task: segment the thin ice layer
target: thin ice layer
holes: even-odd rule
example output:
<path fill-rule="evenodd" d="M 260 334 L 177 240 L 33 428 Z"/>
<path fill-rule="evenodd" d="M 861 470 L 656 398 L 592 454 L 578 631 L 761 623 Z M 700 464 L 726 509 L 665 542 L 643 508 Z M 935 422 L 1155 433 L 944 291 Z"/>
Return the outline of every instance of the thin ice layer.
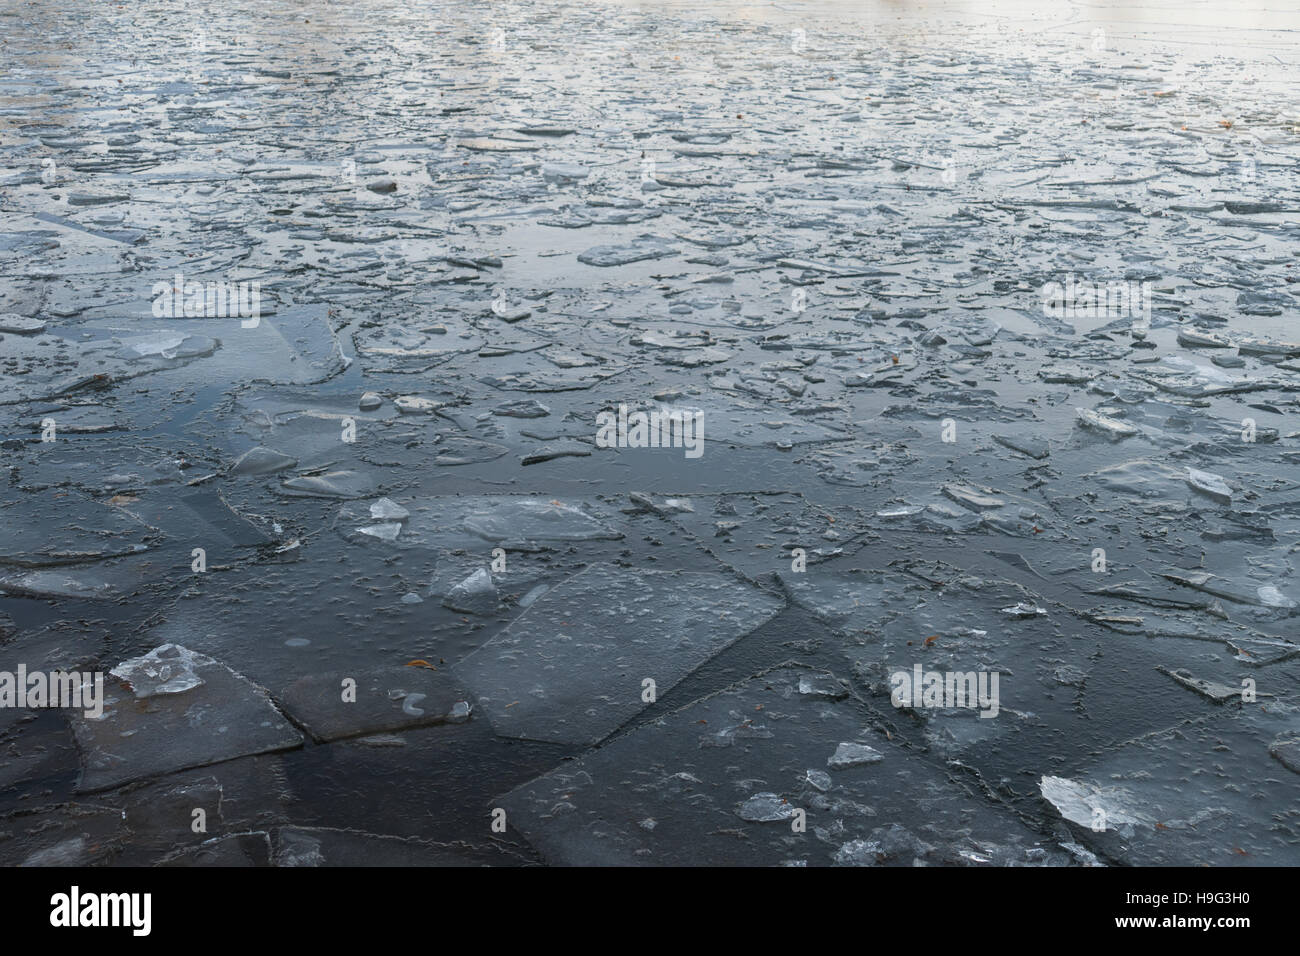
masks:
<path fill-rule="evenodd" d="M 646 680 L 653 681 L 655 696 L 663 695 L 694 669 L 772 617 L 783 604 L 778 598 L 725 574 L 706 572 L 667 572 L 624 569 L 608 565 L 594 565 L 545 593 L 504 632 L 465 659 L 455 669 L 474 691 L 497 732 L 504 736 L 579 744 L 595 744 L 648 705 Z"/>
<path fill-rule="evenodd" d="M 83 761 L 83 774 L 77 789 L 83 792 L 101 790 L 135 780 L 248 755 L 293 748 L 302 744 L 302 737 L 275 708 L 264 690 L 220 663 L 176 645 L 167 645 L 152 652 L 154 660 L 162 660 L 173 648 L 191 667 L 187 678 L 201 681 L 186 688 L 137 699 L 128 689 L 106 680 L 103 718 L 93 719 L 76 710 L 69 714 Z M 130 674 L 157 668 L 134 659 L 121 665 Z M 167 681 L 152 686 L 159 692 Z"/>
<path fill-rule="evenodd" d="M 798 693 L 806 668 L 782 667 L 732 686 L 649 723 L 585 756 L 523 785 L 499 800 L 509 819 L 551 863 L 565 865 L 884 865 L 1067 864 L 1067 857 L 1006 809 L 975 797 L 935 765 L 865 726 L 862 714 L 850 703 L 835 705 Z M 870 763 L 827 770 L 827 761 L 845 741 L 877 748 L 883 756 Z M 795 831 L 796 811 L 803 811 L 805 830 Z"/>

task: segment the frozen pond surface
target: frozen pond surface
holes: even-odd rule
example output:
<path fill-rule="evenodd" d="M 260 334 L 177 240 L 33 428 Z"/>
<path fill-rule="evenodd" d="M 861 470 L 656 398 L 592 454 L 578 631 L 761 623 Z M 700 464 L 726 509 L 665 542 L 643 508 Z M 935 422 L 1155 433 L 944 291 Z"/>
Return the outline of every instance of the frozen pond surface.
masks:
<path fill-rule="evenodd" d="M 705 864 L 824 865 L 1295 865 L 1300 862 L 1300 397 L 1300 117 L 1294 97 L 1300 15 L 1229 4 L 602 2 L 72 5 L 0 3 L 0 671 L 102 673 L 104 710 L 0 706 L 0 861 L 8 865 Z"/>

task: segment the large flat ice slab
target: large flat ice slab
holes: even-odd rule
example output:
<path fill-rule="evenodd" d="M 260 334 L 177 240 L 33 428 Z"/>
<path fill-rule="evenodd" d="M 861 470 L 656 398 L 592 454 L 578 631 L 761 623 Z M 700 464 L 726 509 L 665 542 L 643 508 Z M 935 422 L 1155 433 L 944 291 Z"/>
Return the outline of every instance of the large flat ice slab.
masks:
<path fill-rule="evenodd" d="M 595 744 L 647 706 L 645 679 L 654 681 L 655 696 L 661 696 L 700 665 L 771 618 L 782 606 L 782 600 L 722 573 L 631 570 L 595 564 L 547 592 L 500 635 L 462 661 L 455 669 L 477 695 L 495 730 L 504 736 L 577 744 Z"/>
<path fill-rule="evenodd" d="M 471 712 L 466 693 L 458 689 L 446 674 L 426 666 L 385 666 L 364 672 L 340 672 L 305 676 L 291 684 L 279 697 L 281 704 L 297 723 L 321 742 L 427 725 L 468 720 Z"/>
<path fill-rule="evenodd" d="M 583 757 L 521 786 L 499 800 L 511 829 L 519 829 L 548 862 L 565 865 L 915 865 L 1067 865 L 1071 859 L 1048 839 L 1028 829 L 1011 811 L 969 793 L 939 766 L 864 724 L 864 715 L 854 700 L 828 701 L 823 694 L 805 692 L 830 680 L 831 675 L 796 666 L 783 666 L 737 684 L 648 723 Z M 869 760 L 834 761 L 835 754 L 867 752 L 878 752 Z"/>
<path fill-rule="evenodd" d="M 302 737 L 275 708 L 264 690 L 219 662 L 176 645 L 164 645 L 142 657 L 123 662 L 105 682 L 104 712 L 101 719 L 92 719 L 77 711 L 72 712 L 73 729 L 84 761 L 79 791 L 99 791 L 131 781 L 249 755 L 292 748 L 302 744 Z"/>

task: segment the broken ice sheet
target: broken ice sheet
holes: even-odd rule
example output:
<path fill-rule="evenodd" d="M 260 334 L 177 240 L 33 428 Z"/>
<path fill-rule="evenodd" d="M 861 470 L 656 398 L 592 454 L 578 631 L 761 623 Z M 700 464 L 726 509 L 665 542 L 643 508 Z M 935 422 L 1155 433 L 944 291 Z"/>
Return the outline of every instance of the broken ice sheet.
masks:
<path fill-rule="evenodd" d="M 409 516 L 409 512 L 395 502 L 388 498 L 382 498 L 370 504 L 369 511 L 371 519 L 387 522 L 404 522 Z"/>
<path fill-rule="evenodd" d="M 269 867 L 271 860 L 271 850 L 269 834 L 264 831 L 252 831 L 212 837 L 195 846 L 175 848 L 158 860 L 156 865 L 171 867 Z"/>
<path fill-rule="evenodd" d="M 92 339 L 68 340 L 67 347 L 79 355 L 76 369 L 46 380 L 50 367 L 36 362 L 33 374 L 17 378 L 14 389 L 4 391 L 16 398 L 46 396 L 103 387 L 147 374 L 165 383 L 228 381 L 260 381 L 302 385 L 324 381 L 341 371 L 348 363 L 321 307 L 288 308 L 273 316 L 262 316 L 255 327 L 246 327 L 240 319 L 172 319 L 161 329 L 156 318 L 141 319 L 125 329 L 121 323 L 86 325 Z M 24 337 L 23 341 L 36 347 L 49 336 Z M 33 361 L 51 350 L 47 347 L 34 354 Z"/>
<path fill-rule="evenodd" d="M 534 151 L 541 149 L 541 145 L 531 140 L 511 137 L 478 137 L 459 140 L 457 146 L 470 151 L 493 152 Z"/>
<path fill-rule="evenodd" d="M 1270 753 L 1279 735 L 1300 731 L 1300 714 L 1292 703 L 1280 704 L 1247 704 L 1130 740 L 1069 778 L 1046 776 L 1041 781 L 1043 795 L 1066 820 L 1075 823 L 1077 838 L 1104 860 L 1158 866 L 1296 865 L 1300 860 L 1295 838 L 1300 829 L 1300 807 L 1294 799 L 1299 779 Z"/>
<path fill-rule="evenodd" d="M 129 556 L 92 563 L 0 573 L 0 592 L 33 598 L 103 601 L 116 601 L 141 591 L 146 585 L 171 579 L 175 581 L 190 573 L 191 552 L 173 548 L 169 550 L 150 550 L 138 556 Z"/>
<path fill-rule="evenodd" d="M 490 571 L 485 568 L 480 568 L 449 590 L 443 599 L 444 606 L 463 613 L 480 614 L 489 614 L 496 610 L 499 604 L 499 596 Z"/>
<path fill-rule="evenodd" d="M 410 430 L 392 421 L 389 411 L 375 416 L 359 415 L 345 398 L 313 397 L 296 391 L 244 390 L 230 408 L 212 409 L 203 416 L 202 426 L 211 433 L 211 440 L 227 446 L 231 457 L 244 464 L 229 471 L 233 475 L 248 475 L 250 479 L 274 475 L 286 478 L 291 468 L 310 475 L 323 468 L 342 470 L 350 467 L 358 470 L 367 455 L 383 444 L 409 441 Z M 247 452 L 248 458 L 238 458 L 250 443 L 233 436 L 237 433 L 249 437 L 257 447 Z M 348 443 L 339 440 L 349 429 L 350 419 L 355 441 Z"/>
<path fill-rule="evenodd" d="M 498 798 L 511 820 L 550 863 L 562 865 L 779 865 L 796 860 L 812 865 L 844 864 L 841 849 L 855 840 L 877 840 L 894 826 L 904 839 L 891 841 L 871 864 L 912 866 L 915 858 L 932 865 L 1070 865 L 1070 858 L 1022 824 L 1015 814 L 966 792 L 962 784 L 919 756 L 890 744 L 881 734 L 875 741 L 884 756 L 873 764 L 829 771 L 809 771 L 806 760 L 810 746 L 828 754 L 864 732 L 856 705 L 808 698 L 798 692 L 799 681 L 814 675 L 804 668 L 781 667 L 731 686 L 659 718 Z M 761 732 L 735 736 L 732 747 L 705 745 L 720 731 L 745 725 Z M 795 809 L 806 812 L 807 832 L 795 835 L 789 825 Z"/>
<path fill-rule="evenodd" d="M 101 790 L 135 780 L 248 755 L 292 748 L 302 744 L 302 737 L 275 708 L 264 690 L 220 663 L 177 645 L 166 645 L 155 649 L 150 656 L 124 661 L 116 668 L 153 691 L 150 697 L 136 698 L 111 681 L 105 681 L 104 715 L 96 720 L 76 711 L 69 715 L 84 764 L 78 791 Z M 187 689 L 170 690 L 161 670 L 174 655 L 177 661 L 188 661 L 189 672 L 171 671 L 171 679 L 181 678 L 175 686 L 195 680 Z"/>
<path fill-rule="evenodd" d="M 1138 459 L 1107 466 L 1083 476 L 1096 482 L 1105 489 L 1144 498 L 1171 497 L 1177 492 L 1181 492 L 1185 474 L 1159 461 L 1148 459 Z"/>
<path fill-rule="evenodd" d="M 208 834 L 224 833 L 228 824 L 222 813 L 223 787 L 215 773 L 203 777 L 201 771 L 190 774 L 169 775 L 149 784 L 132 788 L 123 814 L 134 837 L 125 860 L 118 861 L 127 865 L 145 855 L 149 863 L 173 849 L 188 837 L 196 842 L 204 839 L 203 834 L 196 834 L 192 828 L 196 810 L 202 810 Z M 252 786 L 255 772 L 250 773 L 249 768 L 241 767 L 241 774 L 222 774 L 230 781 Z M 113 800 L 123 799 L 117 794 L 113 794 Z"/>
<path fill-rule="evenodd" d="M 104 331 L 101 338 L 65 338 L 48 333 L 31 336 L 4 336 L 5 363 L 0 364 L 0 405 L 48 398 L 99 389 L 178 365 L 196 361 L 218 350 L 218 343 L 210 338 L 176 336 L 167 332 L 135 337 Z M 170 336 L 176 351 L 168 355 L 159 336 Z M 139 348 L 132 348 L 133 341 Z"/>
<path fill-rule="evenodd" d="M 866 745 L 848 742 L 841 742 L 837 747 L 834 753 L 827 760 L 827 766 L 832 769 L 837 770 L 866 765 L 877 762 L 883 759 L 883 755 L 873 748 Z"/>
<path fill-rule="evenodd" d="M 789 820 L 797 816 L 798 809 L 787 800 L 774 793 L 766 792 L 756 794 L 744 801 L 736 811 L 740 818 L 748 822 L 769 822 Z"/>
<path fill-rule="evenodd" d="M 33 780 L 44 779 L 72 782 L 79 769 L 76 747 L 66 721 L 58 711 L 34 711 L 12 707 L 0 708 L 0 743 L 4 748 L 5 759 L 0 764 L 0 793 L 11 792 Z M 22 652 L 30 672 L 42 666 L 35 648 L 24 643 Z M 15 665 L 9 663 L 6 667 L 12 672 Z M 8 644 L 8 635 L 1 636 Z"/>
<path fill-rule="evenodd" d="M 535 551 L 575 542 L 622 539 L 624 533 L 615 523 L 602 516 L 602 509 L 596 503 L 520 496 L 466 496 L 401 499 L 399 506 L 409 511 L 409 516 L 401 526 L 401 533 L 391 543 L 399 548 L 479 549 L 497 546 L 513 549 Z M 355 528 L 374 527 L 369 506 L 347 505 L 339 513 L 335 526 L 347 536 Z"/>
<path fill-rule="evenodd" d="M 571 441 L 558 441 L 539 446 L 520 458 L 521 465 L 533 465 L 565 458 L 577 457 L 581 458 L 590 457 L 593 452 L 591 446 L 583 442 Z"/>
<path fill-rule="evenodd" d="M 834 555 L 855 551 L 871 522 L 851 505 L 842 506 L 832 513 L 799 493 L 772 493 L 701 495 L 681 498 L 677 507 L 658 505 L 654 510 L 691 534 L 699 544 L 724 563 L 755 578 L 771 572 L 775 566 L 790 567 L 792 548 L 803 547 L 808 566 L 821 563 Z M 634 506 L 641 504 L 633 497 Z"/>
<path fill-rule="evenodd" d="M 1243 687 L 1239 685 L 1235 686 L 1223 684 L 1195 676 L 1185 669 L 1173 670 L 1166 668 L 1157 668 L 1183 686 L 1216 703 L 1221 703 L 1232 699 L 1241 700 L 1243 696 Z"/>
<path fill-rule="evenodd" d="M 596 744 L 647 706 L 644 681 L 653 680 L 657 696 L 664 694 L 692 671 L 776 614 L 782 600 L 723 573 L 627 570 L 607 565 L 594 565 L 547 591 L 502 633 L 456 665 L 456 673 L 472 688 L 496 731 L 504 736 L 580 744 Z"/>
<path fill-rule="evenodd" d="M 39 319 L 10 313 L 8 314 L 0 314 L 0 333 L 9 333 L 27 335 L 34 334 L 44 331 L 47 323 Z"/>
<path fill-rule="evenodd" d="M 1171 571 L 1161 575 L 1166 579 L 1182 586 L 1226 599 L 1234 603 L 1276 610 L 1269 616 L 1288 617 L 1297 606 L 1297 602 L 1282 592 L 1273 584 L 1235 579 L 1199 571 Z"/>
<path fill-rule="evenodd" d="M 416 371 L 431 368 L 458 354 L 477 352 L 485 344 L 486 338 L 469 320 L 461 316 L 440 313 L 432 321 L 407 325 L 377 325 L 357 331 L 353 337 L 356 352 L 368 371 Z"/>
<path fill-rule="evenodd" d="M 676 254 L 677 250 L 667 239 L 650 235 L 644 235 L 629 243 L 622 245 L 595 246 L 578 255 L 578 261 L 589 265 L 601 267 L 621 266 L 648 259 L 656 259 Z"/>
<path fill-rule="evenodd" d="M 217 346 L 217 341 L 207 337 L 187 335 L 183 333 L 162 331 L 137 335 L 123 336 L 116 357 L 131 361 L 155 356 L 166 360 L 191 358 L 213 354 Z"/>
<path fill-rule="evenodd" d="M 110 674 L 131 688 L 138 700 L 159 695 L 183 693 L 202 684 L 203 680 L 196 672 L 200 666 L 214 664 L 212 660 L 175 644 L 166 644 L 158 647 L 141 657 L 125 661 L 111 670 Z"/>
<path fill-rule="evenodd" d="M 1213 366 L 1201 364 L 1180 356 L 1165 357 L 1160 365 L 1149 365 L 1131 373 L 1136 378 L 1148 382 L 1163 391 L 1186 397 L 1201 397 L 1235 392 L 1254 391 L 1268 386 L 1259 380 L 1230 374 Z"/>
<path fill-rule="evenodd" d="M 341 71 L 337 44 L 279 43 L 274 34 L 256 63 L 209 37 L 208 53 L 189 57 L 154 31 L 133 29 L 141 7 L 95 6 L 95 28 L 71 64 L 41 56 L 47 24 L 24 8 L 6 19 L 8 110 L 27 119 L 1 147 L 7 154 L 1 383 L 36 392 L 72 384 L 57 408 L 16 407 L 3 462 L 22 494 L 97 493 L 124 474 L 133 493 L 154 476 L 119 445 L 80 440 L 109 424 L 132 444 L 178 452 L 191 439 L 204 473 L 222 469 L 255 443 L 296 459 L 309 477 L 316 468 L 370 472 L 376 493 L 444 495 L 439 527 L 411 533 L 398 517 L 365 513 L 373 498 L 356 499 L 345 540 L 317 533 L 342 500 L 283 497 L 266 492 L 278 479 L 222 477 L 209 485 L 301 539 L 302 566 L 243 568 L 186 581 L 174 606 L 142 594 L 89 613 L 68 595 L 97 593 L 116 570 L 105 566 L 117 544 L 148 543 L 143 559 L 189 571 L 189 559 L 80 515 L 24 511 L 52 536 L 13 549 L 44 561 L 69 542 L 104 555 L 68 567 L 5 568 L 60 603 L 5 598 L 44 615 L 164 617 L 169 636 L 274 687 L 400 652 L 455 660 L 494 633 L 495 620 L 441 630 L 441 597 L 487 561 L 493 544 L 457 525 L 456 490 L 559 495 L 626 537 L 543 543 L 535 565 L 549 584 L 577 564 L 615 555 L 629 566 L 679 552 L 685 518 L 619 514 L 629 492 L 688 499 L 701 519 L 692 534 L 741 572 L 759 578 L 789 564 L 789 547 L 805 548 L 812 576 L 862 554 L 862 567 L 882 568 L 918 546 L 986 578 L 988 534 L 1048 578 L 1039 595 L 988 592 L 984 602 L 927 593 L 927 608 L 884 593 L 887 615 L 861 620 L 863 632 L 834 631 L 865 662 L 880 642 L 1011 667 L 1034 687 L 1048 680 L 1062 710 L 1078 710 L 1076 726 L 1032 695 L 1030 709 L 1053 727 L 1040 745 L 961 754 L 992 780 L 1073 775 L 1076 745 L 1100 751 L 1149 728 L 1134 717 L 1132 675 L 1155 680 L 1153 708 L 1167 725 L 1212 705 L 1151 670 L 1158 664 L 1231 684 L 1223 665 L 1287 672 L 1293 647 L 1279 598 L 1298 599 L 1288 552 L 1297 534 L 1294 439 L 1287 418 L 1300 376 L 1292 339 L 1295 298 L 1285 286 L 1295 206 L 1272 63 L 1247 66 L 1225 47 L 1215 72 L 1183 77 L 1173 98 L 1130 94 L 1178 72 L 1178 43 L 1154 51 L 1145 69 L 1112 71 L 1099 61 L 1105 95 L 1083 97 L 1052 45 L 982 37 L 954 68 L 943 40 L 918 38 L 907 19 L 867 33 L 819 22 L 812 48 L 827 69 L 812 83 L 790 83 L 799 59 L 755 70 L 775 48 L 768 19 L 722 18 L 705 31 L 654 11 L 542 4 L 515 11 L 499 58 L 485 43 L 483 21 L 472 6 L 447 8 L 433 36 L 441 64 L 432 81 L 384 54 L 386 35 L 409 33 L 409 21 L 333 6 L 296 30 L 377 38 L 369 68 Z M 662 386 L 680 393 L 669 401 L 720 411 L 704 422 L 711 455 L 695 474 L 665 474 L 654 456 L 613 452 L 520 467 L 520 458 L 554 451 L 466 427 L 455 441 L 443 415 L 408 416 L 399 421 L 392 400 L 402 394 L 457 403 L 453 414 L 471 424 L 508 399 L 544 397 L 552 412 L 537 443 L 590 437 L 596 405 L 643 400 Z M 260 278 L 269 310 L 257 330 L 232 320 L 183 322 L 150 316 L 148 288 L 180 269 L 195 278 Z M 1038 292 L 1072 272 L 1158 285 L 1149 329 L 1125 319 L 1070 324 L 1044 316 Z M 1137 579 L 1142 552 L 1161 556 L 1151 571 L 1197 569 L 1266 590 L 1273 603 L 1247 604 L 1168 582 L 1156 607 L 1119 594 L 1078 597 L 1089 550 L 1105 547 L 1121 583 Z M 303 387 L 293 407 L 357 415 L 358 443 L 346 448 L 336 418 L 240 426 L 252 377 L 295 381 L 347 365 L 345 351 L 362 349 L 344 381 Z M 845 835 L 832 860 L 928 859 L 926 834 L 901 835 L 886 823 Z M 1153 448 L 1174 478 L 1158 495 L 1113 494 L 1095 478 L 1078 478 Z M 1051 502 L 1045 535 L 1026 528 L 1020 513 L 934 500 L 942 482 Z M 171 498 L 149 494 L 130 511 L 169 538 L 209 548 L 209 567 L 226 564 Z M 714 513 L 717 490 L 804 489 L 804 513 Z M 626 247 L 652 225 L 679 254 L 615 267 L 576 259 L 593 247 Z M 423 766 L 462 766 L 446 785 L 462 795 L 475 761 L 367 764 L 366 785 L 392 778 L 397 796 Z M 1105 402 L 1106 414 L 1143 431 L 1114 444 L 1073 424 L 1073 405 Z M 273 820 L 248 825 L 254 835 L 210 847 L 210 855 L 269 857 Z M 1027 599 L 1051 609 L 1050 619 L 962 621 Z M 1187 486 L 1186 468 L 1218 475 L 1235 493 L 1227 506 Z M 990 95 L 974 126 L 951 121 L 974 84 Z M 1214 425 L 1258 418 L 1260 441 L 1215 435 Z M 414 798 L 387 826 L 437 825 Z M 1008 449 L 991 434 L 1050 440 L 1048 458 L 1024 458 L 1045 446 Z M 756 410 L 728 431 L 721 394 Z M 1250 120 L 1228 131 L 1213 122 L 1216 103 Z M 727 811 L 756 792 L 782 792 L 780 780 L 727 795 Z M 249 33 L 214 13 L 207 32 L 221 38 Z M 1206 114 L 1181 128 L 1166 113 L 1195 103 Z M 59 420 L 59 441 L 34 441 L 47 411 Z M 354 96 L 299 79 L 344 75 Z M 503 456 L 469 475 L 448 472 L 455 463 Z M 525 66 L 483 79 L 484 58 Z M 1117 153 L 1098 162 L 1096 130 L 1105 129 Z M 855 146 L 832 132 L 847 122 L 867 135 Z M 939 446 L 939 422 L 957 421 L 958 440 Z M 153 571 L 113 580 L 122 595 Z M 814 421 L 826 442 L 783 422 Z M 895 38 L 920 47 L 900 66 Z M 727 110 L 718 91 L 753 94 Z M 882 424 L 915 424 L 915 434 L 881 432 Z M 320 314 L 296 324 L 290 303 Z M 350 822 L 368 828 L 378 800 Z M 319 820 L 347 809 L 301 807 Z M 733 750 L 763 739 L 730 733 Z M 721 450 L 733 431 L 747 453 Z M 188 355 L 201 342 L 221 343 L 208 355 Z M 421 605 L 400 604 L 412 592 L 432 597 Z"/>
<path fill-rule="evenodd" d="M 463 706 L 470 698 L 446 672 L 419 665 L 387 667 L 358 672 L 314 674 L 298 679 L 276 696 L 285 712 L 319 742 L 460 720 L 468 716 Z"/>
<path fill-rule="evenodd" d="M 1135 427 L 1108 415 L 1103 414 L 1091 409 L 1077 408 L 1076 415 L 1080 426 L 1113 439 L 1118 439 L 1137 435 L 1140 431 Z"/>
<path fill-rule="evenodd" d="M 7 866 L 40 867 L 86 866 L 106 862 L 128 841 L 130 834 L 119 808 L 95 804 L 73 803 L 14 817 L 0 840 L 0 863 Z"/>
<path fill-rule="evenodd" d="M 1230 504 L 1233 492 L 1228 483 L 1219 475 L 1188 467 L 1186 475 L 1186 482 L 1191 489 L 1223 504 Z"/>
<path fill-rule="evenodd" d="M 1115 605 L 1092 608 L 1087 617 L 1112 630 L 1153 640 L 1160 644 L 1166 641 L 1197 641 L 1221 645 L 1235 661 L 1255 667 L 1269 665 L 1300 655 L 1300 646 L 1286 634 L 1291 611 L 1257 606 L 1252 602 L 1240 604 L 1230 600 L 1225 603 L 1210 596 L 1200 596 L 1184 584 L 1191 576 L 1184 574 L 1173 575 L 1180 583 L 1169 580 L 1169 575 L 1127 577 L 1112 584 L 1085 589 L 1085 593 L 1128 602 L 1127 606 Z M 1184 660 L 1192 645 L 1178 651 L 1172 643 L 1161 655 L 1173 655 L 1172 661 Z M 1244 600 L 1259 596 L 1250 590 L 1239 588 L 1232 591 Z M 1280 633 L 1269 633 L 1264 627 L 1275 629 Z"/>
<path fill-rule="evenodd" d="M 555 393 L 586 390 L 626 372 L 628 365 L 601 359 L 574 361 L 562 354 L 554 353 L 530 352 L 481 357 L 476 366 L 478 381 L 504 391 Z"/>
<path fill-rule="evenodd" d="M 412 838 L 333 828 L 286 826 L 276 829 L 274 836 L 274 865 L 278 867 L 451 867 L 503 866 L 517 865 L 523 861 L 504 848 L 494 845 L 440 844 Z"/>
<path fill-rule="evenodd" d="M 940 580 L 931 585 L 922 577 L 894 571 L 837 571 L 833 567 L 804 572 L 780 572 L 779 578 L 794 602 L 830 627 L 840 639 L 835 649 L 862 689 L 876 696 L 883 708 L 901 708 L 921 723 L 926 744 L 945 754 L 970 753 L 989 740 L 1043 733 L 1048 727 L 1069 726 L 1077 736 L 1078 715 L 1069 700 L 1056 693 L 1044 668 L 1027 663 L 1018 649 L 1030 643 L 1038 649 L 1038 659 L 1049 658 L 1083 667 L 1088 664 L 1085 642 L 1064 637 L 1048 615 L 1033 613 L 1018 619 L 1002 613 L 1004 608 L 1037 608 L 1024 588 L 1012 582 L 981 578 L 938 565 L 931 573 Z M 965 707 L 912 706 L 910 687 L 917 666 L 924 674 L 987 674 L 986 701 L 970 700 Z M 996 700 L 991 689 L 993 675 L 998 677 Z M 996 710 L 996 720 L 980 717 Z M 909 679 L 900 686 L 898 674 Z"/>
<path fill-rule="evenodd" d="M 367 473 L 348 470 L 339 470 L 311 476 L 305 476 L 288 479 L 278 486 L 280 493 L 290 496 L 324 498 L 363 498 L 375 493 L 376 485 L 374 478 Z"/>
<path fill-rule="evenodd" d="M 383 522 L 378 524 L 362 527 L 357 529 L 358 534 L 370 536 L 382 541 L 391 542 L 396 540 L 402 528 L 401 522 Z"/>
<path fill-rule="evenodd" d="M 1052 803 L 1064 818 L 1082 826 L 1091 827 L 1096 820 L 1112 828 L 1123 828 L 1120 833 L 1130 833 L 1133 825 L 1151 826 L 1153 821 L 1143 810 L 1141 803 L 1126 789 L 1119 787 L 1098 787 L 1088 783 L 1052 776 L 1043 776 L 1039 784 L 1043 797 Z"/>
<path fill-rule="evenodd" d="M 297 465 L 298 461 L 273 449 L 257 446 L 242 454 L 230 467 L 230 473 L 237 475 L 261 475 L 272 474 L 290 469 Z"/>
<path fill-rule="evenodd" d="M 1035 436 L 1014 434 L 1008 435 L 994 434 L 993 438 L 996 442 L 1006 447 L 1035 459 L 1046 459 L 1050 453 L 1050 444 L 1047 440 Z"/>
<path fill-rule="evenodd" d="M 16 495 L 0 504 L 0 564 L 21 567 L 45 567 L 76 564 L 145 551 L 153 530 L 123 510 L 88 498 L 80 494 L 51 490 L 39 493 Z"/>

